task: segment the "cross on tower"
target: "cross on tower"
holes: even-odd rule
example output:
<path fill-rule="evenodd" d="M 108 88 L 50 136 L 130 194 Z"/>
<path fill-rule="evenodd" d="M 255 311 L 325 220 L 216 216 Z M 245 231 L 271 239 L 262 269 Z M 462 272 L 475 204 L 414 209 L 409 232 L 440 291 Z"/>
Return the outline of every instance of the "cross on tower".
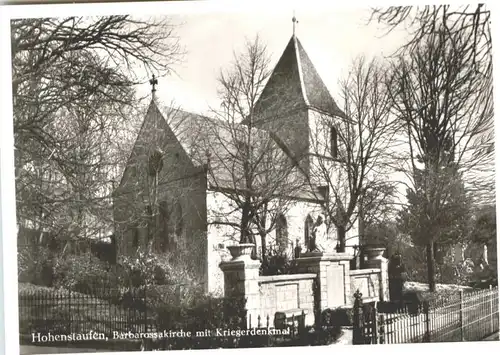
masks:
<path fill-rule="evenodd" d="M 153 73 L 152 80 L 151 78 L 149 82 L 152 86 L 152 92 L 154 93 L 156 91 L 156 87 L 155 87 L 158 83 L 158 81 Z"/>
<path fill-rule="evenodd" d="M 295 33 L 296 23 L 298 23 L 298 21 L 295 16 L 295 10 L 294 13 L 292 20 L 293 24 L 293 34 L 295 37 Z"/>

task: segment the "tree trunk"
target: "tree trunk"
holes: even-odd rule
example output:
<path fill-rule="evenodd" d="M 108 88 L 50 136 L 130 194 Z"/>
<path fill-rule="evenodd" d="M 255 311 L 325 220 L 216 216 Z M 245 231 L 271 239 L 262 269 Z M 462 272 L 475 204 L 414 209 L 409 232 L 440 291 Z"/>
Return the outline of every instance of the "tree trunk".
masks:
<path fill-rule="evenodd" d="M 361 200 L 359 204 L 358 227 L 359 233 L 358 231 L 359 239 L 358 244 L 360 245 L 364 245 L 365 233 L 364 213 L 363 204 L 363 200 Z"/>
<path fill-rule="evenodd" d="M 344 226 L 340 226 L 338 227 L 337 228 L 337 232 L 339 245 L 339 249 L 338 251 L 342 253 L 345 252 L 346 246 L 346 231 Z"/>
<path fill-rule="evenodd" d="M 259 230 L 261 241 L 261 256 L 262 262 L 268 261 L 267 260 L 267 255 L 266 239 L 267 235 L 266 231 L 267 217 L 268 204 L 266 203 L 263 208 L 263 212 L 261 216 L 260 223 L 260 232 Z"/>
<path fill-rule="evenodd" d="M 242 213 L 240 225 L 240 242 L 241 244 L 246 243 L 250 243 L 249 223 L 250 207 L 248 203 L 246 203 L 243 207 L 242 209 Z"/>
<path fill-rule="evenodd" d="M 266 235 L 263 233 L 260 234 L 261 242 L 261 258 L 263 263 L 267 261 L 266 252 L 267 252 L 266 247 Z"/>
<path fill-rule="evenodd" d="M 429 287 L 429 291 L 431 292 L 435 292 L 436 290 L 436 282 L 435 267 L 434 252 L 433 248 L 434 244 L 433 242 L 429 242 L 426 247 L 427 261 L 428 281 Z"/>

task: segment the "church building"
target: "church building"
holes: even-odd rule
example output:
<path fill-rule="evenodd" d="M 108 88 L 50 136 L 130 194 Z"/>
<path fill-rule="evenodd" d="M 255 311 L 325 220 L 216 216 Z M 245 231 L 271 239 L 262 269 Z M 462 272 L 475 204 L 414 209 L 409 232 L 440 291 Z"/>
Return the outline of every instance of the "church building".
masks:
<path fill-rule="evenodd" d="M 244 189 L 243 172 L 232 159 L 237 160 L 241 142 L 233 137 L 245 131 L 250 123 L 244 121 L 235 126 L 207 117 L 159 104 L 155 96 L 155 81 L 153 81 L 153 96 L 119 184 L 114 193 L 114 217 L 116 229 L 117 256 L 132 255 L 141 248 L 159 253 L 179 255 L 190 264 L 208 292 L 220 295 L 223 291 L 224 276 L 218 264 L 231 257 L 226 247 L 239 242 L 242 211 L 237 198 Z M 331 197 L 323 175 L 325 166 L 335 166 L 341 157 L 342 147 L 338 139 L 338 123 L 348 119 L 333 99 L 298 38 L 294 33 L 286 46 L 253 110 L 252 136 L 271 140 L 268 150 L 279 149 L 273 156 L 285 156 L 293 167 L 287 176 L 275 175 L 272 181 L 288 187 L 300 180 L 303 184 L 294 191 L 271 191 L 271 195 L 280 196 L 265 202 L 267 207 L 272 206 L 274 214 L 264 239 L 258 236 L 252 240 L 256 244 L 255 256 L 261 258 L 262 243 L 266 243 L 266 250 L 276 250 L 292 257 L 297 247 L 308 250 L 314 233 L 315 248 L 334 253 L 338 244 L 337 231 L 329 224 L 325 209 Z M 354 253 L 358 242 L 356 225 L 347 232 L 346 252 Z M 249 150 L 258 150 L 262 144 L 255 142 Z M 274 163 L 265 169 L 282 169 Z M 339 175 L 327 177 L 333 180 L 343 178 Z"/>

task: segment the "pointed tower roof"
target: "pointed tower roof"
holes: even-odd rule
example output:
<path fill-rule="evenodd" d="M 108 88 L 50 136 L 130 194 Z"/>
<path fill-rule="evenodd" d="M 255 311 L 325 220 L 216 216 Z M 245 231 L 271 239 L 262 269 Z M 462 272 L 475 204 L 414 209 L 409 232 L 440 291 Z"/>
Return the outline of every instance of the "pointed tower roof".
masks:
<path fill-rule="evenodd" d="M 272 108 L 282 111 L 287 111 L 305 107 L 314 109 L 335 116 L 345 118 L 345 114 L 336 104 L 307 54 L 299 40 L 294 34 L 291 38 L 269 79 L 262 93 L 255 106 L 255 111 L 258 115 L 269 116 L 266 112 L 271 111 L 271 115 L 278 113 Z"/>

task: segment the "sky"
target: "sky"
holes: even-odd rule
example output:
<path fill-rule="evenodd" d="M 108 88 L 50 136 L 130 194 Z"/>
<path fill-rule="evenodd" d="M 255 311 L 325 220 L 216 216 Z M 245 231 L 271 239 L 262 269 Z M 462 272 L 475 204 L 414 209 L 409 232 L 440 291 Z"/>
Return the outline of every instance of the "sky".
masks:
<path fill-rule="evenodd" d="M 161 102 L 178 106 L 187 111 L 209 114 L 210 107 L 219 108 L 220 104 L 217 95 L 217 78 L 221 69 L 227 68 L 233 60 L 234 54 L 243 51 L 246 39 L 253 39 L 257 34 L 266 47 L 271 58 L 271 66 L 274 67 L 292 36 L 294 14 L 298 22 L 294 31 L 336 102 L 341 105 L 338 95 L 338 81 L 347 75 L 351 62 L 358 56 L 364 55 L 368 58 L 390 56 L 405 42 L 408 32 L 403 29 L 387 34 L 387 28 L 374 22 L 369 23 L 371 12 L 369 7 L 348 8 L 328 7 L 319 12 L 316 7 L 293 6 L 269 7 L 265 13 L 259 9 L 245 9 L 229 8 L 222 11 L 218 9 L 208 9 L 194 13 L 168 14 L 173 22 L 179 25 L 175 31 L 180 39 L 180 44 L 186 52 L 183 62 L 173 67 L 175 74 L 159 78 L 156 94 Z M 136 89 L 141 97 L 150 93 L 151 86 L 147 82 Z M 397 180 L 407 180 L 403 174 L 395 173 L 391 178 Z M 406 187 L 401 184 L 400 194 L 402 198 Z"/>
<path fill-rule="evenodd" d="M 391 55 L 404 41 L 406 32 L 402 31 L 394 32 L 384 36 L 386 32 L 383 27 L 375 23 L 368 24 L 370 13 L 369 8 L 325 8 L 324 12 L 312 7 L 304 7 L 282 6 L 278 8 L 271 7 L 265 11 L 231 8 L 224 11 L 211 9 L 194 13 L 169 15 L 173 23 L 179 24 L 175 32 L 179 36 L 181 45 L 186 52 L 183 62 L 173 67 L 175 74 L 160 78 L 156 93 L 162 102 L 173 102 L 186 110 L 202 113 L 219 104 L 217 96 L 217 78 L 221 69 L 226 68 L 232 63 L 234 53 L 239 53 L 243 50 L 246 39 L 252 40 L 257 34 L 267 47 L 271 60 L 271 66 L 274 67 L 285 48 L 293 32 L 292 18 L 294 14 L 298 21 L 296 25 L 296 34 L 332 95 L 336 98 L 339 79 L 345 76 L 351 62 L 356 56 L 363 55 L 368 57 Z M 137 88 L 139 95 L 148 94 L 151 89 L 147 83 Z"/>

